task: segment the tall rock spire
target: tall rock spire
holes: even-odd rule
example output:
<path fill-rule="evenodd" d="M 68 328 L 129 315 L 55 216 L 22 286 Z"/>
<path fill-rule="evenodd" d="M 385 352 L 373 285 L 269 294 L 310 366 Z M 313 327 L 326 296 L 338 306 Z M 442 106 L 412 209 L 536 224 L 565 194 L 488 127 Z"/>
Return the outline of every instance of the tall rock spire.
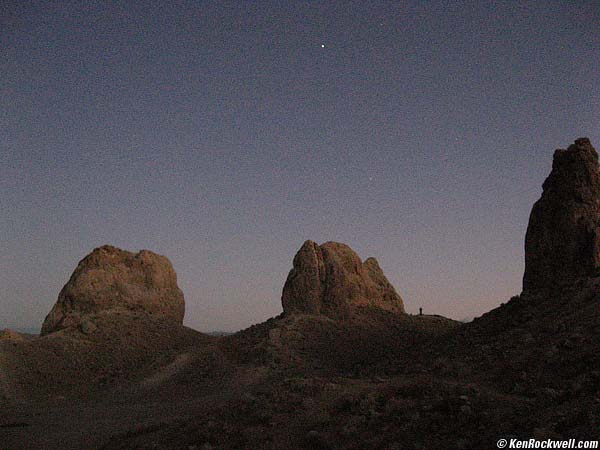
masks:
<path fill-rule="evenodd" d="M 567 150 L 561 149 L 555 150 L 552 171 L 544 183 L 542 197 L 534 204 L 530 217 L 525 242 L 525 271 L 523 281 L 523 292 L 530 292 L 545 289 L 550 289 L 571 284 L 578 279 L 600 274 L 600 175 L 598 161 L 598 154 L 587 138 L 579 138 Z"/>

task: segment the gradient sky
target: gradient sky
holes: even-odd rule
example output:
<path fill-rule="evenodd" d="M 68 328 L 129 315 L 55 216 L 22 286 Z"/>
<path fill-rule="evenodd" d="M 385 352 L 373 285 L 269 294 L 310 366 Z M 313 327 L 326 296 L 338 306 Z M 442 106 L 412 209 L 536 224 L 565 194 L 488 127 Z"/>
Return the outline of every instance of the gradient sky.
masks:
<path fill-rule="evenodd" d="M 587 136 L 600 148 L 600 3 L 596 1 L 204 1 L 69 1 L 53 2 L 5 0 L 0 3 L 0 327 L 38 328 L 80 259 L 95 247 L 108 243 L 133 251 L 145 248 L 166 255 L 172 261 L 186 299 L 186 325 L 203 331 L 240 329 L 280 313 L 280 293 L 295 253 L 305 240 L 346 242 L 364 258 L 374 255 L 403 298 L 408 312 L 436 313 L 458 319 L 480 315 L 520 292 L 524 261 L 523 243 L 529 212 L 550 169 L 553 149 L 567 147 L 576 137 Z"/>

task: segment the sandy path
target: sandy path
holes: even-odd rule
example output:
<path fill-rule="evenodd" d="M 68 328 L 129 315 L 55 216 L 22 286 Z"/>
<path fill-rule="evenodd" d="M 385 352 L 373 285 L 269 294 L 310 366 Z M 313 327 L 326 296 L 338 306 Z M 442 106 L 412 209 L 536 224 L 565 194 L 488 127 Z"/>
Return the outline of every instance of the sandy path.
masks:
<path fill-rule="evenodd" d="M 188 353 L 184 353 L 177 356 L 173 362 L 162 368 L 152 375 L 148 377 L 141 382 L 141 386 L 149 388 L 158 386 L 175 376 L 191 364 L 193 360 L 193 356 Z"/>

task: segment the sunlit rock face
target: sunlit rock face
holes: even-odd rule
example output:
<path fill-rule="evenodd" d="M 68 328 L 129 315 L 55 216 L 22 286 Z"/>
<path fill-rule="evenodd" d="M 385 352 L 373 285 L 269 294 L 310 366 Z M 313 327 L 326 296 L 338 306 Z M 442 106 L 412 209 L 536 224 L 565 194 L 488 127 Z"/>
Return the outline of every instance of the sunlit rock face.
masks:
<path fill-rule="evenodd" d="M 289 314 L 298 313 L 321 314 L 332 316 L 349 313 L 353 307 L 375 307 L 399 313 L 404 313 L 403 301 L 384 275 L 375 258 L 369 258 L 363 263 L 360 258 L 348 245 L 329 241 L 321 246 L 310 240 L 304 243 L 293 260 L 293 267 L 288 276 L 283 289 L 282 302 L 284 313 Z"/>
<path fill-rule="evenodd" d="M 106 245 L 94 250 L 81 261 L 60 293 L 56 303 L 44 321 L 41 332 L 44 335 L 67 327 L 87 324 L 87 317 L 100 312 L 111 311 L 132 311 L 146 313 L 152 317 L 182 324 L 185 310 L 183 293 L 178 287 L 176 274 L 168 258 L 144 249 L 136 254 L 110 246 Z"/>
<path fill-rule="evenodd" d="M 523 282 L 523 289 L 525 293 L 539 290 L 556 288 L 572 284 L 580 278 L 600 275 L 600 178 L 597 152 L 587 138 L 579 138 L 567 149 L 555 150 L 552 171 L 544 183 L 542 196 L 534 205 L 530 216 L 525 243 L 525 270 Z"/>

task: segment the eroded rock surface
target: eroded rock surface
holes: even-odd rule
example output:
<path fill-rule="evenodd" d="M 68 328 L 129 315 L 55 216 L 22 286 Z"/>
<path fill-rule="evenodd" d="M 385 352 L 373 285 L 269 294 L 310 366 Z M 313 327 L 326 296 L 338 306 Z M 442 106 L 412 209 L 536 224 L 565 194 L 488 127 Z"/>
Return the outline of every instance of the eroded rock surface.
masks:
<path fill-rule="evenodd" d="M 298 312 L 304 313 L 334 315 L 348 313 L 352 307 L 369 306 L 400 313 L 404 312 L 403 301 L 384 275 L 375 258 L 369 258 L 363 263 L 358 255 L 347 245 L 330 241 L 320 246 L 312 241 L 306 241 L 295 256 L 292 269 L 289 274 L 283 289 L 282 300 L 283 309 L 286 314 Z"/>
<path fill-rule="evenodd" d="M 107 245 L 96 249 L 80 262 L 69 280 L 59 294 L 58 300 L 46 318 L 42 327 L 42 335 L 71 326 L 79 326 L 86 321 L 86 317 L 101 312 L 114 310 L 121 311 L 141 311 L 155 317 L 182 324 L 185 309 L 183 292 L 178 288 L 176 274 L 168 258 L 144 249 L 136 254 Z"/>
<path fill-rule="evenodd" d="M 580 138 L 566 150 L 555 150 L 552 171 L 544 183 L 542 196 L 535 204 L 531 213 L 525 241 L 525 270 L 523 282 L 523 289 L 525 293 L 543 289 L 550 289 L 560 286 L 572 284 L 578 279 L 600 274 L 600 177 L 597 153 L 587 138 Z"/>

